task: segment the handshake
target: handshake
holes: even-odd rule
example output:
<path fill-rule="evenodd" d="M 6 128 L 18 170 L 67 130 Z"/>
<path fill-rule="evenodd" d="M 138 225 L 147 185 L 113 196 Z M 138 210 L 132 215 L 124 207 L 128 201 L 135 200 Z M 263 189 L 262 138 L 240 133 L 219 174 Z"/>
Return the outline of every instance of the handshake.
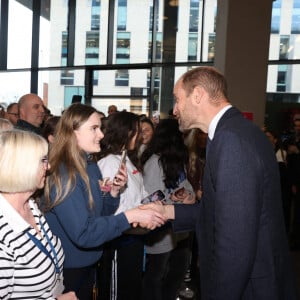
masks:
<path fill-rule="evenodd" d="M 132 209 L 128 210 L 124 212 L 126 217 L 128 221 L 132 226 L 134 228 L 140 227 L 145 229 L 152 230 L 165 224 L 169 220 L 174 218 L 174 209 L 173 205 L 165 205 L 160 201 L 156 201 L 150 203 L 144 204 Z"/>

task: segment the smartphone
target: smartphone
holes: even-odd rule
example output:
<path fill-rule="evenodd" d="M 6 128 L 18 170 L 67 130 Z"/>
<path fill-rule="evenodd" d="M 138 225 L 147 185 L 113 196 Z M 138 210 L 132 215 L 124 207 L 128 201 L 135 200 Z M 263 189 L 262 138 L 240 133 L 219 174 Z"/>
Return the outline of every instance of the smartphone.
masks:
<path fill-rule="evenodd" d="M 145 204 L 156 201 L 161 201 L 165 200 L 165 196 L 163 192 L 160 190 L 158 190 L 153 193 L 142 199 L 141 202 L 143 204 Z"/>
<path fill-rule="evenodd" d="M 119 171 L 122 167 L 122 164 L 125 164 L 126 160 L 126 156 L 127 152 L 126 150 L 123 150 L 121 156 L 120 163 L 118 171 L 119 173 Z M 119 180 L 119 179 L 115 177 L 114 179 L 114 183 L 117 184 L 118 184 Z"/>
<path fill-rule="evenodd" d="M 126 160 L 126 156 L 127 152 L 126 150 L 123 150 L 121 156 L 120 164 L 119 168 L 121 168 L 122 164 L 125 164 Z"/>

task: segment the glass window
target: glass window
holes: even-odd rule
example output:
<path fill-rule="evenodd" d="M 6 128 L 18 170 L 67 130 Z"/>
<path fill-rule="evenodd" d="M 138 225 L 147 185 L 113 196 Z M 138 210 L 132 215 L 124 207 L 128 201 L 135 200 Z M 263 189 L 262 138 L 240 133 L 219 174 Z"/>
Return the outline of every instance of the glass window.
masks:
<path fill-rule="evenodd" d="M 74 73 L 70 71 L 66 70 L 67 71 L 62 71 L 61 74 L 60 84 L 63 85 L 73 85 L 74 83 Z"/>
<path fill-rule="evenodd" d="M 191 0 L 190 3 L 190 13 L 189 28 L 189 32 L 198 32 L 199 20 L 199 5 L 200 1 L 198 0 Z"/>
<path fill-rule="evenodd" d="M 84 103 L 84 86 L 65 86 L 64 89 L 64 108 L 66 108 L 73 103 L 77 102 Z"/>
<path fill-rule="evenodd" d="M 68 44 L 67 40 L 68 38 L 68 34 L 65 30 L 63 33 L 62 31 L 61 40 L 61 66 L 67 66 L 67 56 L 68 50 L 67 48 Z"/>
<path fill-rule="evenodd" d="M 75 40 L 75 50 L 74 65 L 80 65 L 105 64 L 107 57 L 108 10 L 109 4 L 109 0 L 100 0 L 80 1 L 76 0 L 76 17 Z"/>
<path fill-rule="evenodd" d="M 117 35 L 117 40 L 116 59 L 116 63 L 129 63 L 130 55 L 130 33 L 126 32 L 118 32 Z"/>
<path fill-rule="evenodd" d="M 116 72 L 115 81 L 115 85 L 118 86 L 128 86 L 129 82 L 129 75 L 128 70 L 117 70 Z"/>
<path fill-rule="evenodd" d="M 291 33 L 294 34 L 299 34 L 300 32 L 300 0 L 294 0 L 292 15 L 292 24 Z"/>
<path fill-rule="evenodd" d="M 211 52 L 215 50 L 214 46 L 210 48 L 212 40 L 209 38 L 215 35 L 217 4 L 216 0 L 199 1 L 193 0 L 187 1 L 183 0 L 179 0 L 178 13 L 178 21 L 176 41 L 176 62 L 186 62 L 187 58 L 192 61 L 194 60 L 206 62 L 211 61 L 214 57 L 214 53 Z M 188 32 L 193 33 L 195 34 L 188 34 Z M 195 57 L 195 50 L 196 52 L 196 60 Z M 185 21 L 189 19 L 189 22 Z"/>
<path fill-rule="evenodd" d="M 280 46 L 279 55 L 279 59 L 288 59 L 289 45 L 289 36 L 281 36 L 280 39 Z"/>
<path fill-rule="evenodd" d="M 117 23 L 117 29 L 118 31 L 122 30 L 126 31 L 127 15 L 127 0 L 118 0 L 118 6 Z"/>
<path fill-rule="evenodd" d="M 159 31 L 156 36 L 157 37 L 156 42 L 155 57 L 154 61 L 159 62 L 163 61 L 162 60 L 162 35 Z M 152 60 L 152 33 L 150 33 L 149 36 L 148 56 L 148 62 L 151 62 Z"/>
<path fill-rule="evenodd" d="M 101 10 L 100 4 L 101 4 L 100 0 L 94 0 L 92 1 L 91 18 L 91 30 L 100 30 L 100 8 Z"/>
<path fill-rule="evenodd" d="M 277 0 L 273 2 L 272 14 L 271 25 L 271 33 L 279 33 L 280 31 L 280 25 L 281 7 L 281 0 Z"/>
<path fill-rule="evenodd" d="M 86 32 L 86 45 L 85 49 L 86 53 L 86 65 L 93 65 L 93 64 L 97 65 L 99 62 L 99 31 L 89 31 L 91 32 Z"/>
<path fill-rule="evenodd" d="M 198 38 L 198 34 L 196 33 L 189 33 L 188 51 L 188 61 L 196 61 L 197 59 L 197 50 Z"/>
<path fill-rule="evenodd" d="M 130 98 L 116 98 L 112 99 L 108 97 L 106 98 L 104 97 L 100 99 L 98 98 L 92 98 L 92 106 L 96 108 L 97 110 L 102 112 L 107 115 L 108 107 L 110 105 L 113 103 L 117 103 L 117 107 L 119 111 L 125 110 L 128 111 L 135 113 L 139 115 L 144 114 L 148 115 L 149 107 L 149 103 L 147 98 L 140 97 L 140 99 Z"/>
<path fill-rule="evenodd" d="M 209 33 L 208 49 L 208 56 L 207 60 L 209 61 L 213 61 L 214 60 L 215 52 L 215 43 L 216 35 L 215 33 L 211 33 L 210 35 Z"/>
<path fill-rule="evenodd" d="M 300 74 L 300 64 L 295 64 L 293 65 L 269 65 L 268 69 L 267 90 L 268 93 L 274 93 L 276 92 L 278 87 L 280 86 L 285 86 L 285 92 L 290 93 L 300 93 L 300 80 L 299 82 Z M 282 89 L 281 87 L 279 88 Z"/>
<path fill-rule="evenodd" d="M 41 1 L 40 31 L 39 40 L 39 67 L 66 66 L 67 50 L 67 38 L 68 34 L 67 27 L 68 10 L 67 1 L 50 1 Z"/>
<path fill-rule="evenodd" d="M 286 91 L 286 81 L 287 71 L 287 67 L 285 66 L 279 66 L 278 70 L 277 79 L 277 91 L 282 92 Z"/>
<path fill-rule="evenodd" d="M 38 93 L 42 98 L 44 102 L 54 115 L 61 115 L 62 111 L 68 106 L 72 103 L 72 99 L 74 95 L 82 95 L 82 103 L 84 103 L 84 81 L 85 77 L 84 70 L 73 70 L 72 72 L 68 71 L 39 71 L 39 80 Z"/>
<path fill-rule="evenodd" d="M 1 85 L 0 94 L 0 102 L 2 103 L 6 103 L 7 105 L 13 102 L 17 102 L 22 95 L 29 93 L 30 89 L 30 72 L 10 72 L 4 73 L 0 72 L 0 81 Z"/>
<path fill-rule="evenodd" d="M 32 0 L 27 1 L 23 4 L 15 0 L 10 0 L 9 3 L 8 28 L 8 42 L 7 61 L 7 65 L 8 69 L 21 68 L 26 68 L 31 67 L 31 53 L 32 31 Z"/>
<path fill-rule="evenodd" d="M 216 25 L 217 7 L 217 3 L 215 0 L 211 0 L 209 1 L 205 1 L 204 10 L 203 12 L 202 10 L 202 15 L 204 19 L 204 24 L 202 42 L 202 49 L 203 47 L 201 61 L 212 61 L 214 58 L 215 47 Z"/>
<path fill-rule="evenodd" d="M 152 33 L 153 27 L 153 19 L 154 13 L 153 0 L 150 0 L 150 5 L 149 9 L 150 13 L 149 20 L 149 31 L 151 31 Z M 155 30 L 158 31 L 158 27 L 159 19 L 157 14 L 155 21 Z"/>

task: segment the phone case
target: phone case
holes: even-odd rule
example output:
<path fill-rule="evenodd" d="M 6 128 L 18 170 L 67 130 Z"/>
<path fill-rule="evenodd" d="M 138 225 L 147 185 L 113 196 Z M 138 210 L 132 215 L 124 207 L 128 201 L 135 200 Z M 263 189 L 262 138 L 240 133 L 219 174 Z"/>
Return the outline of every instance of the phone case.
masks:
<path fill-rule="evenodd" d="M 141 201 L 142 204 L 144 204 L 156 201 L 163 201 L 165 199 L 165 195 L 164 194 L 161 190 L 158 190 L 153 193 L 149 195 L 143 199 Z"/>

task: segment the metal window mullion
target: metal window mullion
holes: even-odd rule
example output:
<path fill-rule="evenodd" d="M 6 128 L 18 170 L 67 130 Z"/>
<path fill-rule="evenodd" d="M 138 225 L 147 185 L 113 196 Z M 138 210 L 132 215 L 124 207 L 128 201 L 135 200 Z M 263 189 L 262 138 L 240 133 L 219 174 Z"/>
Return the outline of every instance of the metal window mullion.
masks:
<path fill-rule="evenodd" d="M 32 42 L 31 47 L 32 45 L 31 52 L 31 84 L 30 91 L 33 93 L 37 93 L 38 89 L 38 83 L 39 51 L 39 43 L 40 25 L 41 5 L 41 1 L 39 0 L 34 0 L 33 3 L 32 9 L 33 13 L 32 18 Z"/>
<path fill-rule="evenodd" d="M 1 12 L 0 23 L 0 43 L 1 47 L 0 56 L 0 70 L 7 70 L 7 59 L 8 39 L 8 15 L 9 9 L 8 0 L 2 0 L 1 2 L 0 0 L 1 9 L 0 7 Z"/>

